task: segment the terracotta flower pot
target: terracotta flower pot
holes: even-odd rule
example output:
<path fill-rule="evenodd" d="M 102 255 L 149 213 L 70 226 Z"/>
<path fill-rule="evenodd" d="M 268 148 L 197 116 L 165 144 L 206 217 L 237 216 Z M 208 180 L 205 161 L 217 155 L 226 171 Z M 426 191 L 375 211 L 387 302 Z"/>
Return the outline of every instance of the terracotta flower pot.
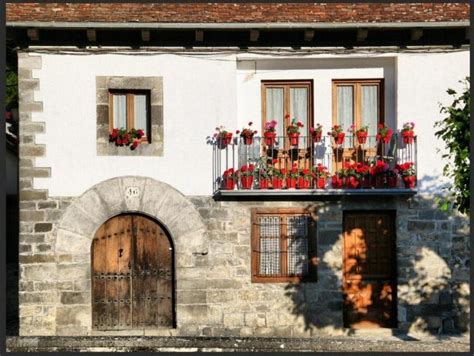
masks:
<path fill-rule="evenodd" d="M 357 178 L 353 176 L 351 176 L 346 178 L 346 182 L 347 188 L 351 189 L 355 189 L 359 186 L 359 182 Z"/>
<path fill-rule="evenodd" d="M 322 131 L 318 131 L 320 132 L 315 132 L 312 134 L 313 142 L 316 143 L 320 142 L 322 137 Z"/>
<path fill-rule="evenodd" d="M 235 180 L 232 178 L 224 178 L 224 189 L 227 190 L 234 190 L 235 186 Z"/>
<path fill-rule="evenodd" d="M 253 176 L 251 175 L 249 176 L 242 176 L 241 179 L 241 185 L 242 189 L 250 189 L 252 188 L 253 180 Z"/>
<path fill-rule="evenodd" d="M 375 177 L 375 188 L 384 188 L 385 186 L 385 180 L 383 175 L 378 175 L 376 176 Z"/>
<path fill-rule="evenodd" d="M 359 144 L 365 144 L 367 140 L 368 133 L 366 132 L 360 132 L 356 134 L 357 138 Z"/>
<path fill-rule="evenodd" d="M 288 136 L 290 140 L 290 145 L 298 145 L 298 139 L 300 134 L 298 133 L 291 133 L 289 134 L 288 135 Z"/>
<path fill-rule="evenodd" d="M 299 177 L 298 180 L 298 185 L 299 189 L 310 189 L 311 187 L 311 181 L 312 180 L 301 177 Z"/>
<path fill-rule="evenodd" d="M 398 183 L 397 176 L 390 176 L 388 177 L 387 178 L 387 183 L 389 188 L 396 188 L 397 186 L 397 181 Z"/>
<path fill-rule="evenodd" d="M 416 177 L 414 176 L 407 176 L 403 177 L 405 188 L 411 189 L 415 187 L 416 183 Z"/>
<path fill-rule="evenodd" d="M 335 189 L 339 189 L 343 188 L 344 182 L 345 184 L 345 179 L 340 177 L 336 175 L 333 175 L 331 181 L 332 187 Z"/>
<path fill-rule="evenodd" d="M 274 144 L 276 136 L 276 133 L 272 132 L 265 132 L 264 134 L 265 144 L 268 146 L 272 146 Z"/>
<path fill-rule="evenodd" d="M 244 140 L 244 144 L 247 145 L 252 145 L 253 141 L 253 138 L 251 137 L 245 137 Z"/>
<path fill-rule="evenodd" d="M 316 178 L 315 183 L 317 184 L 315 184 L 317 189 L 324 189 L 326 185 L 326 178 Z"/>
<path fill-rule="evenodd" d="M 337 134 L 338 135 L 334 137 L 334 139 L 337 145 L 342 145 L 344 142 L 345 133 L 341 132 Z"/>
<path fill-rule="evenodd" d="M 383 142 L 385 144 L 391 143 L 390 142 L 392 134 L 391 132 L 387 132 L 385 136 L 378 135 L 378 137 L 377 135 L 379 141 Z"/>
<path fill-rule="evenodd" d="M 413 144 L 414 140 L 414 132 L 412 131 L 402 131 L 402 135 L 404 144 Z"/>
<path fill-rule="evenodd" d="M 283 183 L 283 179 L 281 178 L 276 177 L 272 177 L 272 188 L 275 189 L 282 189 Z"/>
<path fill-rule="evenodd" d="M 269 188 L 270 180 L 270 179 L 261 178 L 259 182 L 259 185 L 260 189 L 267 189 Z"/>
<path fill-rule="evenodd" d="M 286 178 L 286 188 L 289 189 L 294 189 L 296 188 L 297 180 L 296 178 Z"/>

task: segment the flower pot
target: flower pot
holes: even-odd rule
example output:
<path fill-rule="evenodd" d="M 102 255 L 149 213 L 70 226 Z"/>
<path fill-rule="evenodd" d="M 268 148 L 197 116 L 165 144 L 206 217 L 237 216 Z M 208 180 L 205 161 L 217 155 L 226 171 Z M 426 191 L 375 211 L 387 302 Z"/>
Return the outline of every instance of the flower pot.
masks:
<path fill-rule="evenodd" d="M 253 176 L 251 175 L 249 176 L 242 176 L 241 179 L 241 185 L 242 189 L 250 189 L 252 188 L 253 180 Z"/>
<path fill-rule="evenodd" d="M 390 176 L 388 177 L 387 178 L 387 183 L 389 188 L 396 188 L 397 186 L 397 181 L 398 183 L 397 176 Z"/>
<path fill-rule="evenodd" d="M 283 180 L 282 178 L 274 177 L 272 179 L 272 188 L 275 189 L 282 189 L 283 184 Z"/>
<path fill-rule="evenodd" d="M 368 133 L 366 132 L 363 132 L 355 134 L 357 135 L 357 139 L 359 144 L 365 144 L 367 140 Z"/>
<path fill-rule="evenodd" d="M 414 132 L 412 131 L 402 131 L 403 143 L 406 144 L 413 144 L 414 140 Z"/>
<path fill-rule="evenodd" d="M 375 188 L 384 188 L 385 186 L 385 177 L 382 175 L 378 175 L 376 176 L 375 177 Z"/>
<path fill-rule="evenodd" d="M 268 146 L 272 146 L 274 144 L 276 136 L 276 133 L 269 132 L 265 132 L 264 134 L 265 144 Z"/>
<path fill-rule="evenodd" d="M 346 184 L 347 188 L 351 189 L 355 189 L 359 186 L 359 182 L 357 178 L 353 176 L 350 176 L 346 178 Z"/>
<path fill-rule="evenodd" d="M 228 144 L 228 140 L 224 138 L 218 138 L 217 143 L 217 147 L 220 149 L 224 149 L 226 148 Z"/>
<path fill-rule="evenodd" d="M 362 189 L 367 189 L 371 187 L 371 181 L 370 177 L 362 177 L 360 181 L 360 185 Z"/>
<path fill-rule="evenodd" d="M 391 132 L 387 132 L 387 134 L 385 136 L 377 135 L 377 140 L 378 140 L 384 143 L 385 144 L 391 143 L 390 142 L 392 134 Z"/>
<path fill-rule="evenodd" d="M 416 177 L 414 176 L 407 176 L 403 177 L 405 188 L 411 189 L 415 187 L 416 183 Z"/>
<path fill-rule="evenodd" d="M 288 134 L 288 136 L 290 140 L 290 145 L 298 145 L 298 139 L 300 134 L 298 133 L 294 133 L 292 134 Z"/>
<path fill-rule="evenodd" d="M 316 132 L 312 134 L 313 142 L 316 143 L 320 142 L 322 137 L 322 131 L 318 131 L 320 132 Z"/>
<path fill-rule="evenodd" d="M 312 180 L 301 177 L 299 178 L 298 179 L 298 185 L 299 189 L 310 189 L 311 187 L 311 181 Z"/>
<path fill-rule="evenodd" d="M 315 183 L 317 189 L 324 189 L 326 185 L 326 178 L 316 178 Z"/>
<path fill-rule="evenodd" d="M 296 188 L 297 180 L 296 178 L 286 178 L 286 188 L 289 189 L 294 189 Z"/>
<path fill-rule="evenodd" d="M 252 145 L 253 141 L 253 138 L 251 137 L 245 137 L 244 140 L 244 144 L 247 145 Z"/>
<path fill-rule="evenodd" d="M 259 182 L 259 185 L 260 189 L 269 189 L 270 180 L 269 179 L 261 178 Z"/>
<path fill-rule="evenodd" d="M 342 145 L 344 142 L 345 133 L 341 132 L 342 133 L 338 133 L 337 136 L 334 137 L 335 143 L 338 145 Z"/>
<path fill-rule="evenodd" d="M 343 186 L 345 182 L 345 179 L 340 177 L 336 175 L 334 176 L 332 176 L 331 183 L 333 188 L 336 189 L 341 189 Z"/>
<path fill-rule="evenodd" d="M 234 190 L 235 186 L 235 180 L 232 178 L 224 178 L 223 183 L 224 181 L 224 189 L 227 190 Z"/>

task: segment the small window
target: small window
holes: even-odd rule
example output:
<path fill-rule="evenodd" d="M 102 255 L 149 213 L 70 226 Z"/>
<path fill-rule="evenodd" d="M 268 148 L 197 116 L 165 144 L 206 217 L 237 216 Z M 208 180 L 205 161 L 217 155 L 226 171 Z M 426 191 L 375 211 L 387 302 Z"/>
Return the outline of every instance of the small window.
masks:
<path fill-rule="evenodd" d="M 151 142 L 150 127 L 150 110 L 149 106 L 150 91 L 146 90 L 109 90 L 109 121 L 110 131 L 114 128 L 124 128 L 128 130 L 133 128 L 138 129 L 142 129 L 145 133 L 145 137 L 142 137 L 142 141 L 147 142 Z"/>
<path fill-rule="evenodd" d="M 317 260 L 314 222 L 309 212 L 302 209 L 253 209 L 252 214 L 252 282 L 288 282 L 315 281 Z"/>

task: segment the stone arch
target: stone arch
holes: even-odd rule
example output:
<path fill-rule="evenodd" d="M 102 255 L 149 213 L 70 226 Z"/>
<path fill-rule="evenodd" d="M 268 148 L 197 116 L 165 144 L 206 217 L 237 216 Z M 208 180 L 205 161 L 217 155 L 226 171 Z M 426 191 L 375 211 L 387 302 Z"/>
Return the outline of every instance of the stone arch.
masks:
<path fill-rule="evenodd" d="M 204 249 L 204 235 L 206 228 L 198 212 L 192 203 L 181 193 L 169 185 L 147 177 L 131 176 L 126 176 L 108 179 L 94 186 L 77 198 L 66 210 L 58 225 L 57 235 L 55 243 L 55 254 L 85 254 L 89 253 L 91 241 L 96 230 L 111 217 L 124 213 L 141 213 L 147 215 L 161 223 L 168 231 L 174 243 L 177 253 L 184 245 L 188 250 L 191 246 L 197 251 Z M 128 188 L 138 188 L 138 195 L 128 198 L 125 193 Z"/>

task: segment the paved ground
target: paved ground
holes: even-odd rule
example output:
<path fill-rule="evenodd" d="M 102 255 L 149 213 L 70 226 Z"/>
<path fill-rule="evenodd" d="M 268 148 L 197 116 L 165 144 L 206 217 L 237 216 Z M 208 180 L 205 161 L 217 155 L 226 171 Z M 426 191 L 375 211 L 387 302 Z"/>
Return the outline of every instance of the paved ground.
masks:
<path fill-rule="evenodd" d="M 113 352 L 118 351 L 150 351 L 161 352 L 184 351 L 210 352 L 215 351 L 259 351 L 263 352 L 292 351 L 350 351 L 403 352 L 407 351 L 414 352 L 469 352 L 469 339 L 460 337 L 446 337 L 423 341 L 392 339 L 365 339 L 350 337 L 302 339 L 268 338 L 244 338 L 190 337 L 8 337 L 7 342 L 7 352 L 30 352 L 99 351 Z"/>

